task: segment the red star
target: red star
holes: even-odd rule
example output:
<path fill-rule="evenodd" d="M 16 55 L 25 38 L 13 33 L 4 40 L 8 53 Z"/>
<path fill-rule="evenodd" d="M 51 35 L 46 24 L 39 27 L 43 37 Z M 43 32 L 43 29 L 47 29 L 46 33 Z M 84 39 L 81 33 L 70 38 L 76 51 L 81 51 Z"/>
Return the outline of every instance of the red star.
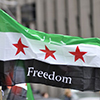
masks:
<path fill-rule="evenodd" d="M 83 56 L 83 55 L 87 53 L 88 52 L 80 52 L 78 45 L 75 52 L 68 52 L 75 56 L 75 60 L 76 62 L 79 58 L 80 59 L 84 62 L 85 62 Z"/>
<path fill-rule="evenodd" d="M 19 39 L 17 44 L 13 44 L 17 49 L 17 51 L 15 55 L 16 55 L 21 52 L 26 55 L 23 48 L 28 48 L 28 46 L 24 46 L 26 45 L 22 44 L 21 39 L 22 38 Z"/>
<path fill-rule="evenodd" d="M 40 48 L 40 51 L 47 53 L 45 55 L 45 59 L 46 59 L 50 56 L 56 60 L 55 56 L 53 55 L 54 51 L 55 53 L 56 51 L 49 50 L 45 44 L 45 50 L 41 50 Z"/>

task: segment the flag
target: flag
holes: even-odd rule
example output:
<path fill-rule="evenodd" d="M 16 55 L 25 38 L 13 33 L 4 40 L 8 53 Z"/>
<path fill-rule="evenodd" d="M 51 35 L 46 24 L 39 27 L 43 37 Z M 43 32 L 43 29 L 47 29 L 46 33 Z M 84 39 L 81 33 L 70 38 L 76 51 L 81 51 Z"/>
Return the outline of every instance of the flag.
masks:
<path fill-rule="evenodd" d="M 7 98 L 7 100 L 34 100 L 33 93 L 31 89 L 30 83 L 25 84 L 27 83 L 20 83 L 22 84 L 17 84 L 14 86 L 12 86 Z"/>
<path fill-rule="evenodd" d="M 48 34 L 44 32 L 29 29 L 20 24 L 3 11 L 1 9 L 0 12 L 0 76 L 1 84 L 6 85 L 14 85 L 20 83 L 39 83 L 52 86 L 63 88 L 68 88 L 75 89 L 83 91 L 88 90 L 95 91 L 99 91 L 100 89 L 100 59 L 100 53 L 99 55 L 100 49 L 100 38 L 83 38 L 75 36 L 62 35 L 58 34 Z"/>
<path fill-rule="evenodd" d="M 27 100 L 34 100 L 33 92 L 32 91 L 31 87 L 29 83 L 27 83 Z"/>

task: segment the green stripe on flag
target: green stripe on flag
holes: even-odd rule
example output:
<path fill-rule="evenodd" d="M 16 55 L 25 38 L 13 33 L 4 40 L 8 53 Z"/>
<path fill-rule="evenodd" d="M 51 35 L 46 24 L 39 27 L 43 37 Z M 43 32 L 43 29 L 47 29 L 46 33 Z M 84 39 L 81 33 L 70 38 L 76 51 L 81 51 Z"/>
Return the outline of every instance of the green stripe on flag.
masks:
<path fill-rule="evenodd" d="M 34 30 L 32 30 L 28 28 L 27 28 L 20 24 L 6 13 L 2 10 L 0 10 L 0 31 L 3 32 L 17 32 L 21 33 L 28 38 L 31 39 L 42 41 L 46 42 L 47 43 L 58 45 L 70 45 L 81 44 L 85 44 L 96 45 L 100 46 L 100 39 L 98 38 L 84 38 L 72 36 L 65 35 L 55 34 L 49 34 L 42 32 Z"/>
<path fill-rule="evenodd" d="M 34 100 L 33 93 L 31 88 L 30 83 L 27 83 L 27 100 Z"/>

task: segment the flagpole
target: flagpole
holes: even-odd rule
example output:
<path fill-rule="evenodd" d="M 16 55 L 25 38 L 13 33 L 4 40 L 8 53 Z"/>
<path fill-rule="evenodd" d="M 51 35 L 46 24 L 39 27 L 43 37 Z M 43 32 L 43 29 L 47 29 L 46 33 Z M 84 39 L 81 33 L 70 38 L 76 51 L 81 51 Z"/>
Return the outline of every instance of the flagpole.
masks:
<path fill-rule="evenodd" d="M 0 86 L 0 100 L 2 100 L 2 86 Z"/>

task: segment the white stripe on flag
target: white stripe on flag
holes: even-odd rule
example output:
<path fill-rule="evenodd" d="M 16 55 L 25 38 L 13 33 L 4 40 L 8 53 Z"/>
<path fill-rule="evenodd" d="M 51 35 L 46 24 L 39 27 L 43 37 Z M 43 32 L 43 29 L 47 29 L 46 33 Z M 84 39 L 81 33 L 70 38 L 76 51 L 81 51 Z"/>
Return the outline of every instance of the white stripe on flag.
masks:
<path fill-rule="evenodd" d="M 18 84 L 14 85 L 25 89 L 26 90 L 27 90 L 27 86 L 26 83 L 20 83 L 22 84 Z"/>
<path fill-rule="evenodd" d="M 25 36 L 20 33 L 6 32 L 0 32 L 0 60 L 4 61 L 11 60 L 22 59 L 20 60 L 34 59 L 45 62 L 51 64 L 55 64 L 59 65 L 57 64 L 64 65 L 73 65 L 93 67 L 100 67 L 100 53 L 99 53 L 100 51 L 100 47 L 95 45 L 84 44 L 72 45 L 64 45 L 58 46 L 60 45 L 55 45 L 43 42 L 43 41 L 34 40 L 26 38 Z M 22 45 L 23 44 L 27 46 L 28 46 L 28 48 L 24 48 L 25 54 L 24 54 L 21 52 L 20 52 L 16 55 L 15 55 L 17 51 L 17 48 L 12 44 L 17 44 L 19 39 L 21 38 Z M 75 56 L 72 54 L 68 52 L 75 52 L 78 45 L 80 52 L 88 52 L 82 56 L 84 60 L 84 61 L 81 59 L 77 59 L 75 62 Z M 53 56 L 57 59 L 55 59 L 51 56 L 50 56 L 45 59 L 46 53 L 42 51 L 46 49 L 45 46 L 50 50 L 52 51 L 56 51 L 53 54 Z"/>

